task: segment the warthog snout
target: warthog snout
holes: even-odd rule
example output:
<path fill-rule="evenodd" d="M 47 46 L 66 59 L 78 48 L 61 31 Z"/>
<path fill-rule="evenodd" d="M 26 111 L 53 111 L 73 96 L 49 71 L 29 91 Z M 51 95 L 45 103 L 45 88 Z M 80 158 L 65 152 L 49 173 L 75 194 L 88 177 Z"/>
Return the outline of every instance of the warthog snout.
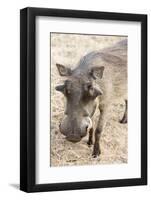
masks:
<path fill-rule="evenodd" d="M 59 127 L 60 127 L 60 132 L 64 135 L 65 135 L 67 140 L 73 142 L 79 142 L 82 138 L 86 136 L 88 130 L 92 127 L 92 123 L 90 118 L 89 117 L 85 117 L 81 119 L 78 120 L 77 118 L 73 118 L 73 120 L 71 116 L 65 116 L 61 123 Z"/>

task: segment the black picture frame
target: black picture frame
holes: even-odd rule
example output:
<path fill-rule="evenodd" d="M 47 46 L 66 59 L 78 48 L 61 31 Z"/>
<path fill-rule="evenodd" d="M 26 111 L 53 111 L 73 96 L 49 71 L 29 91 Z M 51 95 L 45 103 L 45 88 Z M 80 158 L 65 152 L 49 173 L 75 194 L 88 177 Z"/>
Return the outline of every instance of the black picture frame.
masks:
<path fill-rule="evenodd" d="M 94 188 L 117 187 L 126 186 L 143 185 L 147 185 L 147 15 L 139 14 L 114 13 L 108 12 L 100 12 L 77 10 L 50 9 L 46 8 L 35 8 L 29 7 L 20 10 L 20 190 L 27 192 L 35 192 L 52 191 L 63 190 L 86 189 Z M 35 20 L 37 16 L 49 16 L 60 17 L 93 19 L 114 20 L 137 22 L 141 22 L 141 91 L 141 178 L 110 180 L 91 181 L 83 182 L 58 183 L 42 184 L 36 184 L 35 179 L 36 173 L 35 153 L 36 155 L 35 144 L 35 139 L 36 135 L 35 131 L 35 110 L 36 112 L 35 104 L 36 100 L 35 87 L 36 78 L 35 71 L 36 73 L 35 56 Z"/>

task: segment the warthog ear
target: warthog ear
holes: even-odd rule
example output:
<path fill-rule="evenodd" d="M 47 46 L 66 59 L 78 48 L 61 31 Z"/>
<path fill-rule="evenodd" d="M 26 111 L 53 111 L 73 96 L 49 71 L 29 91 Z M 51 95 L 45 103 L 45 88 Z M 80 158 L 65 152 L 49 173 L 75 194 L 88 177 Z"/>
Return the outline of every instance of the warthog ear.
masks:
<path fill-rule="evenodd" d="M 90 74 L 90 75 L 93 79 L 100 78 L 100 80 L 103 76 L 104 68 L 104 66 L 98 66 L 100 67 L 94 66 L 96 67 L 92 67 L 89 74 Z"/>
<path fill-rule="evenodd" d="M 64 92 L 65 85 L 59 85 L 55 87 L 56 90 L 60 92 Z"/>
<path fill-rule="evenodd" d="M 69 68 L 68 68 L 61 64 L 56 63 L 56 65 L 58 69 L 60 75 L 63 76 L 70 76 L 72 72 L 73 71 Z"/>

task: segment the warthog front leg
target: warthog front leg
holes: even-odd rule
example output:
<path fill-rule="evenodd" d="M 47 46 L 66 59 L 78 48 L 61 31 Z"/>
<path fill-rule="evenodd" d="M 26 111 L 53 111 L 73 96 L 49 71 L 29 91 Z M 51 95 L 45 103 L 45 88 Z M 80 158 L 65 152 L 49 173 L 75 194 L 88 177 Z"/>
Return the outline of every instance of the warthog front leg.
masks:
<path fill-rule="evenodd" d="M 89 138 L 87 143 L 90 147 L 93 143 L 93 129 L 92 127 L 89 131 Z"/>
<path fill-rule="evenodd" d="M 120 121 L 120 123 L 127 123 L 127 115 L 128 103 L 126 99 L 125 102 L 125 111 L 123 117 Z"/>
<path fill-rule="evenodd" d="M 93 152 L 92 156 L 95 157 L 99 156 L 101 154 L 100 143 L 100 139 L 101 133 L 103 129 L 103 124 L 104 118 L 103 114 L 104 116 L 103 112 L 104 113 L 102 106 L 99 106 L 100 113 L 98 122 L 95 132 L 95 141 L 94 145 Z"/>

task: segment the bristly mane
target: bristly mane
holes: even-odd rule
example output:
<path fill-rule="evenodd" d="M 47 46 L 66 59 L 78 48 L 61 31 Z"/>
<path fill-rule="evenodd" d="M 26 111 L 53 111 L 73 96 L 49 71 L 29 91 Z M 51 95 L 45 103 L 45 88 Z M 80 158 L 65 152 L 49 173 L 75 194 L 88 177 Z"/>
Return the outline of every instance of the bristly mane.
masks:
<path fill-rule="evenodd" d="M 117 43 L 111 47 L 102 49 L 103 50 L 98 51 L 94 51 L 89 53 L 80 59 L 79 63 L 77 64 L 77 68 L 81 68 L 89 67 L 93 61 L 99 58 L 103 59 L 106 62 L 116 64 L 125 62 L 125 54 L 123 54 L 124 50 L 127 49 L 127 39 L 126 39 Z M 126 53 L 127 55 L 127 52 Z"/>

